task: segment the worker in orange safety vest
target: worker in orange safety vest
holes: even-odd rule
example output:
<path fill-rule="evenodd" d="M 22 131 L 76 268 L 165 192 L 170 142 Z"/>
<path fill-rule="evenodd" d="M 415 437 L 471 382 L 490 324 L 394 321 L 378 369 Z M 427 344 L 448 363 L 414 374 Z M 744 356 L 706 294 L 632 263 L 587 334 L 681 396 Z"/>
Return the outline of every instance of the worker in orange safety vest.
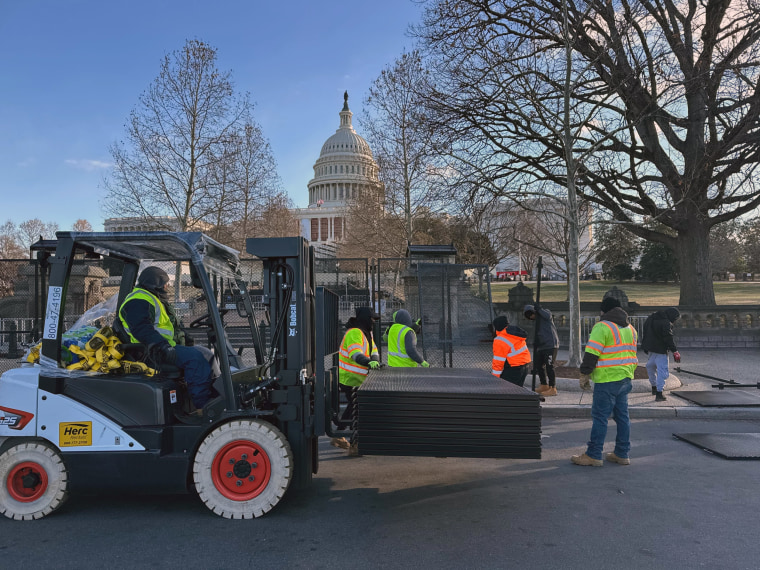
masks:
<path fill-rule="evenodd" d="M 528 372 L 531 359 L 529 350 L 527 346 L 527 332 L 515 325 L 510 325 L 506 316 L 502 315 L 494 318 L 493 325 L 495 335 L 493 346 L 492 374 L 495 376 L 522 387 Z"/>

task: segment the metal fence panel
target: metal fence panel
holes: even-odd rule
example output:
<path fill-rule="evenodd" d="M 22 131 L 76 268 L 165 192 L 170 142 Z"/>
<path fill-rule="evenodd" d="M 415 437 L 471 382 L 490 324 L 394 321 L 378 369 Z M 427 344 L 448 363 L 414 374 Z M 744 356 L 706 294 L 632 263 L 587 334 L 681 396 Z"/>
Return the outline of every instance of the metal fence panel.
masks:
<path fill-rule="evenodd" d="M 24 354 L 26 347 L 40 337 L 44 310 L 41 306 L 40 293 L 43 281 L 38 261 L 30 259 L 18 259 L 16 260 L 0 260 L 0 361 L 0 372 L 16 367 L 18 358 Z"/>
<path fill-rule="evenodd" d="M 433 366 L 437 366 L 491 370 L 493 338 L 489 326 L 493 318 L 489 271 L 487 265 L 449 264 L 434 264 L 418 263 L 416 267 L 418 294 L 416 300 L 407 299 L 407 306 L 418 306 L 423 323 L 420 341 L 425 358 Z"/>

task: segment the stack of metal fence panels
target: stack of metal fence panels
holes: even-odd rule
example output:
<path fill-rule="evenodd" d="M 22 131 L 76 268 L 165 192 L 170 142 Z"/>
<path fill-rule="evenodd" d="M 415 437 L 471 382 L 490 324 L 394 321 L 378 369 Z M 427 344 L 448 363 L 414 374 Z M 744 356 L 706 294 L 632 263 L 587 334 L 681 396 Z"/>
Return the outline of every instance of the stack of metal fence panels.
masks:
<path fill-rule="evenodd" d="M 359 452 L 364 455 L 385 455 L 451 457 L 511 458 L 537 459 L 541 457 L 541 413 L 539 396 L 531 391 L 499 379 L 482 370 L 442 368 L 386 368 L 371 372 L 357 392 L 358 404 L 358 432 Z"/>

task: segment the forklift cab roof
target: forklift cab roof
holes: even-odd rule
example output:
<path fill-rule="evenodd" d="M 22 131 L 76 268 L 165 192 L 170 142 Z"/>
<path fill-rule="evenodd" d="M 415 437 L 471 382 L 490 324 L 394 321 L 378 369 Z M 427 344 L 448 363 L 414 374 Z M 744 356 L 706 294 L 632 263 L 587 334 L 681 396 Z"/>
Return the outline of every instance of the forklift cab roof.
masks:
<path fill-rule="evenodd" d="M 99 233 L 67 232 L 57 232 L 57 241 L 41 240 L 32 246 L 32 251 L 55 251 L 57 243 L 63 240 L 71 240 L 89 253 L 115 257 L 130 261 L 149 259 L 155 261 L 188 261 L 202 264 L 209 270 L 221 276 L 235 278 L 239 263 L 239 256 L 237 251 L 218 242 L 200 232 L 158 232 L 105 232 Z"/>

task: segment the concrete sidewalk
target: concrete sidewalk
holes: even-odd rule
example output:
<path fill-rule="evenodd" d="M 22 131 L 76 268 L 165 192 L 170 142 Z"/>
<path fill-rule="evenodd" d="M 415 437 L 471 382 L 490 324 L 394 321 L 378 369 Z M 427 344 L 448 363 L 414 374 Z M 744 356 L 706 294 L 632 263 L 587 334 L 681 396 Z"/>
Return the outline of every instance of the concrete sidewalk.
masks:
<path fill-rule="evenodd" d="M 705 407 L 671 394 L 671 390 L 719 390 L 711 386 L 721 382 L 687 374 L 684 370 L 746 384 L 756 384 L 760 379 L 760 351 L 753 349 L 688 349 L 681 352 L 682 360 L 681 364 L 670 363 L 671 376 L 666 383 L 665 394 L 667 402 L 655 402 L 648 379 L 634 380 L 633 390 L 629 397 L 629 410 L 631 418 L 668 418 L 760 420 L 760 407 Z M 557 378 L 558 396 L 546 397 L 542 405 L 543 417 L 590 417 L 592 391 L 581 391 L 577 379 Z M 567 351 L 559 351 L 558 361 L 567 360 Z M 639 361 L 642 366 L 646 363 L 647 355 L 640 351 Z M 524 385 L 530 390 L 533 380 L 529 373 Z M 760 391 L 755 387 L 742 388 L 731 388 L 731 390 L 755 390 L 760 397 Z M 681 372 L 674 371 L 677 366 L 682 368 Z"/>

